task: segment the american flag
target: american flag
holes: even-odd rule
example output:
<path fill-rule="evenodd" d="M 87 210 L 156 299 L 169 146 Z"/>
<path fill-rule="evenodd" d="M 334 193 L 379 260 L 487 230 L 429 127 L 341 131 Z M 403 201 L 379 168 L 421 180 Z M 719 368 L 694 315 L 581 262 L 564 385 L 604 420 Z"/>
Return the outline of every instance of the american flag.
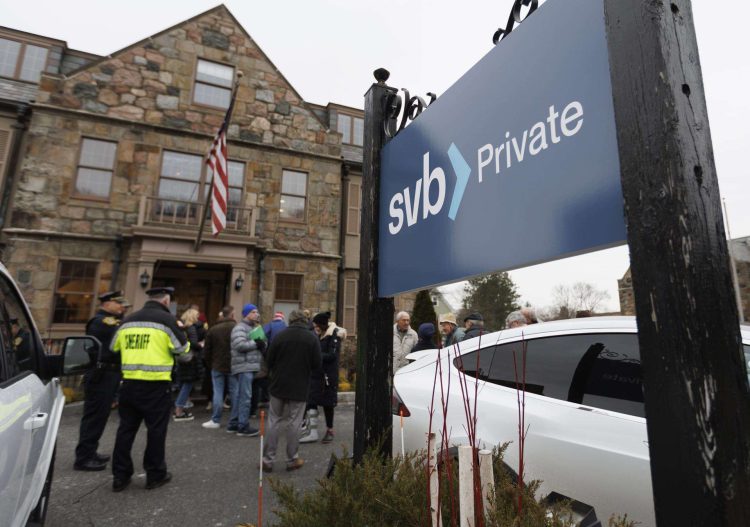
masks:
<path fill-rule="evenodd" d="M 226 226 L 226 222 L 228 198 L 228 176 L 226 135 L 227 129 L 233 108 L 234 99 L 232 99 L 225 118 L 212 143 L 206 162 L 210 170 L 212 178 L 212 184 L 211 188 L 212 234 L 216 237 Z"/>

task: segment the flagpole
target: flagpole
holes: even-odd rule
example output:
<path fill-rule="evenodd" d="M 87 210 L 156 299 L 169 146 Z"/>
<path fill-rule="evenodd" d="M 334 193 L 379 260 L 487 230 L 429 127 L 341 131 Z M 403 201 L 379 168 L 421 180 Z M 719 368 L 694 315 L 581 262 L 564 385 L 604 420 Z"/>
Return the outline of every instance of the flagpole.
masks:
<path fill-rule="evenodd" d="M 205 223 L 207 218 L 213 192 L 215 177 L 212 175 L 211 183 L 207 193 L 202 216 L 201 219 L 196 240 L 194 246 L 194 252 L 198 252 L 201 245 Z M 225 139 L 228 134 L 228 128 L 234 108 L 234 104 L 240 79 L 244 75 L 242 71 L 237 71 L 236 78 L 232 90 L 229 108 L 223 124 L 227 129 L 225 132 Z"/>

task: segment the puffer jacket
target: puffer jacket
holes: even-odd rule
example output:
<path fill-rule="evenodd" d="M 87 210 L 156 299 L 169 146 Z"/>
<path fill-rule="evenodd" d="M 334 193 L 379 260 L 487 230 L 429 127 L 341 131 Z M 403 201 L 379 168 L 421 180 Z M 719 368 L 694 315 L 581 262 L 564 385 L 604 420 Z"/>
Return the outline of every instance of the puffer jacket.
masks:
<path fill-rule="evenodd" d="M 251 326 L 247 321 L 243 319 L 236 324 L 231 332 L 231 374 L 251 372 L 257 372 L 261 370 L 262 355 L 255 342 L 249 338 L 249 334 L 257 324 Z"/>

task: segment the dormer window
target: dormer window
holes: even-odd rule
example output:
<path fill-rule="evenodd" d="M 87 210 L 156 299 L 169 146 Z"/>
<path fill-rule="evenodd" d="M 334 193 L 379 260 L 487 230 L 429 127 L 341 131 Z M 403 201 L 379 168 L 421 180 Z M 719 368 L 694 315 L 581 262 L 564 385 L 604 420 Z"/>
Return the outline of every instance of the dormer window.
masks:
<path fill-rule="evenodd" d="M 41 74 L 44 70 L 47 64 L 48 54 L 48 49 L 44 47 L 20 42 L 4 38 L 0 38 L 0 76 L 5 77 L 13 78 L 34 83 L 38 83 Z"/>
<path fill-rule="evenodd" d="M 193 100 L 196 103 L 223 109 L 227 109 L 230 103 L 234 73 L 234 67 L 201 59 L 198 59 L 195 81 Z"/>

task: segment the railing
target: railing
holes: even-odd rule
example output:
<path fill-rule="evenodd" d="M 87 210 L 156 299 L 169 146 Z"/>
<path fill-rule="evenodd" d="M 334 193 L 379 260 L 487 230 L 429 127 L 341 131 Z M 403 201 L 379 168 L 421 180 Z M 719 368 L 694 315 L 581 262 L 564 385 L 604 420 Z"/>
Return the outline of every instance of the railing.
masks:
<path fill-rule="evenodd" d="M 165 226 L 197 230 L 204 213 L 205 203 L 164 198 L 145 195 L 141 197 L 138 220 L 138 226 L 150 225 L 155 226 Z M 232 233 L 254 237 L 257 218 L 257 208 L 229 206 L 227 211 L 226 230 Z M 210 229 L 210 217 L 206 222 L 204 228 Z"/>

